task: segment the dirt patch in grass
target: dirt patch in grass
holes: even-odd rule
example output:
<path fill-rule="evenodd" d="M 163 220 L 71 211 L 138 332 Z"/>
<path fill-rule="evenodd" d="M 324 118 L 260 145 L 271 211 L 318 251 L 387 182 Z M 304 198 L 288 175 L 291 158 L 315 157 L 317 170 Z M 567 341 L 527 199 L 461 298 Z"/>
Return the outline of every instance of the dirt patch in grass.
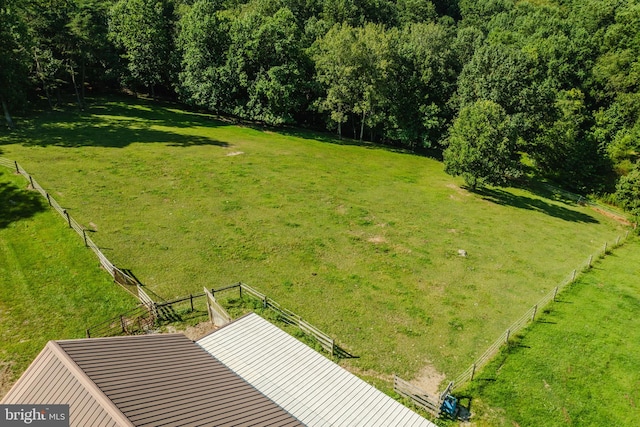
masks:
<path fill-rule="evenodd" d="M 449 197 L 452 199 L 457 200 L 461 200 L 456 196 L 468 197 L 472 194 L 468 192 L 468 191 L 452 183 L 450 183 L 445 186 L 456 191 L 456 194 L 451 194 Z"/>
<path fill-rule="evenodd" d="M 374 236 L 368 239 L 367 238 L 368 242 L 373 243 L 382 243 L 386 242 L 386 240 L 384 236 L 381 236 L 377 235 L 379 236 Z"/>
<path fill-rule="evenodd" d="M 596 207 L 592 207 L 593 210 L 624 225 L 629 226 L 633 225 L 632 224 L 631 222 L 627 220 L 624 216 L 620 215 L 600 209 Z"/>
<path fill-rule="evenodd" d="M 189 326 L 184 329 L 177 328 L 172 326 L 167 327 L 167 333 L 182 333 L 194 342 L 202 338 L 212 332 L 218 328 L 210 322 L 206 321 L 207 322 L 201 322 L 194 326 Z"/>
<path fill-rule="evenodd" d="M 424 366 L 418 374 L 415 379 L 412 380 L 411 383 L 425 391 L 429 394 L 433 396 L 439 396 L 439 391 L 440 385 L 446 377 L 443 373 L 440 372 L 433 366 L 429 364 Z"/>

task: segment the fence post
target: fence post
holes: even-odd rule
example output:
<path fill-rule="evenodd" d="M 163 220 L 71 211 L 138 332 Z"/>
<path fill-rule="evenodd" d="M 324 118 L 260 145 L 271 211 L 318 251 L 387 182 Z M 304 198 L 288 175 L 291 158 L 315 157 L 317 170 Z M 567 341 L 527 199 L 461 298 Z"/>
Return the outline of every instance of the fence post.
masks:
<path fill-rule="evenodd" d="M 190 300 L 191 312 L 195 311 L 194 310 L 193 300 L 193 296 L 194 295 L 190 294 Z"/>
<path fill-rule="evenodd" d="M 207 312 L 211 323 L 214 323 L 214 319 L 213 317 L 211 305 L 209 296 L 208 296 L 205 291 L 205 297 L 207 308 Z M 206 292 L 206 287 L 205 290 Z"/>
<path fill-rule="evenodd" d="M 335 343 L 334 339 L 331 339 L 330 344 L 331 342 L 331 355 L 334 356 L 335 354 Z"/>
<path fill-rule="evenodd" d="M 86 233 L 85 229 L 82 229 L 83 236 L 85 247 L 88 247 Z"/>
<path fill-rule="evenodd" d="M 88 329 L 86 329 L 86 338 L 91 338 L 90 334 L 90 330 Z"/>
<path fill-rule="evenodd" d="M 593 255 L 590 255 L 588 262 L 588 268 L 591 268 L 592 267 L 592 263 Z"/>
<path fill-rule="evenodd" d="M 604 255 L 606 255 L 607 251 L 607 242 L 605 242 L 604 247 Z"/>
<path fill-rule="evenodd" d="M 18 174 L 20 173 L 19 168 L 17 161 L 14 161 L 16 172 Z"/>
<path fill-rule="evenodd" d="M 266 294 L 263 301 L 263 308 L 267 308 L 268 304 L 267 298 Z"/>
<path fill-rule="evenodd" d="M 476 363 L 473 363 L 472 368 L 471 376 L 470 377 L 470 381 L 473 381 L 476 369 Z"/>
<path fill-rule="evenodd" d="M 554 292 L 553 299 L 554 303 L 556 301 L 556 297 L 558 292 L 558 288 L 556 285 Z"/>
<path fill-rule="evenodd" d="M 572 283 L 574 282 L 576 277 L 577 272 L 574 268 L 572 276 Z"/>
<path fill-rule="evenodd" d="M 126 329 L 124 320 L 122 315 L 120 315 L 120 321 L 123 334 L 125 331 L 126 333 Z"/>
<path fill-rule="evenodd" d="M 239 289 L 239 298 L 242 299 L 242 283 L 241 283 L 238 285 Z"/>
<path fill-rule="evenodd" d="M 51 199 L 49 193 L 46 193 L 46 197 L 50 206 L 52 206 Z"/>
<path fill-rule="evenodd" d="M 537 303 L 533 308 L 533 312 L 531 320 L 532 322 L 536 319 L 535 318 L 537 311 Z"/>
<path fill-rule="evenodd" d="M 63 212 L 67 219 L 69 227 L 71 228 L 72 226 L 71 227 L 71 222 L 70 217 L 66 209 L 63 209 Z"/>
<path fill-rule="evenodd" d="M 508 343 L 510 335 L 510 329 L 507 329 L 506 334 L 505 344 L 506 343 Z"/>
<path fill-rule="evenodd" d="M 35 189 L 35 187 L 32 176 L 30 175 L 29 174 L 29 178 L 32 189 Z"/>

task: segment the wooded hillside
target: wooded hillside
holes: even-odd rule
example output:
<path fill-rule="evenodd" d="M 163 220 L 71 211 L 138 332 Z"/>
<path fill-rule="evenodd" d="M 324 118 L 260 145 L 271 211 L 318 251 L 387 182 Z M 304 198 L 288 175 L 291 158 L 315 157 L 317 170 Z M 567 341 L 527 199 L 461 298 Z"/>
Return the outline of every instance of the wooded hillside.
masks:
<path fill-rule="evenodd" d="M 332 130 L 346 137 L 416 148 L 430 147 L 442 150 L 448 172 L 464 176 L 469 185 L 502 184 L 522 175 L 527 167 L 577 192 L 617 193 L 616 201 L 637 214 L 640 185 L 638 163 L 640 138 L 640 0 L 593 0 L 397 0 L 91 0 L 0 0 L 0 97 L 8 126 L 13 126 L 10 113 L 27 109 L 38 99 L 52 107 L 71 94 L 82 109 L 86 92 L 126 89 L 173 98 L 210 111 L 274 125 L 290 124 Z"/>

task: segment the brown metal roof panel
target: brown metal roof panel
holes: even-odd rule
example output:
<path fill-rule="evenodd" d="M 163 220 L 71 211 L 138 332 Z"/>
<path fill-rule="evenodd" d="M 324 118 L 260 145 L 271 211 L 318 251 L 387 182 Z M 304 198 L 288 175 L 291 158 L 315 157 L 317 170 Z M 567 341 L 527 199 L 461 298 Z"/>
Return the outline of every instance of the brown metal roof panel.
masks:
<path fill-rule="evenodd" d="M 120 426 L 133 426 L 129 421 L 115 405 L 112 401 L 108 399 L 90 379 L 78 366 L 62 348 L 56 341 L 50 341 L 47 345 L 69 372 L 71 372 L 78 382 L 78 387 L 83 388 L 91 398 L 95 400 L 96 404 L 103 408 L 106 413 Z"/>
<path fill-rule="evenodd" d="M 208 417 L 206 417 L 206 424 L 218 427 L 226 425 L 239 426 L 247 425 L 256 426 L 256 427 L 262 425 L 261 420 L 268 420 L 273 415 L 266 410 L 257 416 L 249 412 L 241 410 L 231 412 L 227 409 L 222 412 L 218 412 L 212 411 Z M 161 425 L 172 426 L 186 426 L 184 425 L 195 426 L 200 425 L 201 421 L 190 417 L 186 414 L 181 418 L 168 418 L 162 421 Z M 158 423 L 154 421 L 144 425 L 153 426 L 159 425 Z"/>
<path fill-rule="evenodd" d="M 105 360 L 99 365 L 95 366 L 91 366 L 85 362 L 75 361 L 86 373 L 99 380 L 107 380 L 115 375 L 117 377 L 142 376 L 153 374 L 157 376 L 164 375 L 174 376 L 180 373 L 194 375 L 198 373 L 203 374 L 210 371 L 204 368 L 208 365 L 201 366 L 201 360 L 198 358 L 190 358 L 177 356 L 172 360 L 166 360 L 159 363 L 141 360 L 132 361 L 124 364 L 111 360 Z M 181 363 L 175 362 L 176 357 Z M 207 360 L 207 364 L 211 363 Z"/>
<path fill-rule="evenodd" d="M 125 371 L 132 370 L 141 366 L 147 366 L 161 369 L 167 365 L 176 366 L 175 359 L 179 358 L 182 363 L 183 369 L 189 368 L 191 363 L 198 363 L 199 357 L 197 353 L 187 354 L 176 352 L 169 354 L 165 353 L 159 354 L 162 349 L 152 350 L 152 353 L 145 353 L 144 357 L 125 357 L 111 349 L 104 349 L 100 352 L 95 354 L 96 357 L 77 358 L 73 352 L 69 353 L 77 364 L 83 366 L 85 370 L 94 370 L 97 375 L 107 366 L 117 366 Z M 127 351 L 127 349 L 117 350 L 118 352 Z"/>
<path fill-rule="evenodd" d="M 275 406 L 268 409 L 262 408 L 255 408 L 250 411 L 245 411 L 239 410 L 232 413 L 219 413 L 213 408 L 202 408 L 196 413 L 188 413 L 172 417 L 159 420 L 148 419 L 144 420 L 144 424 L 136 424 L 139 426 L 152 426 L 156 427 L 167 426 L 192 426 L 215 425 L 216 427 L 225 425 L 236 426 L 251 426 L 258 427 L 272 425 L 275 419 L 278 426 L 300 426 L 301 424 L 289 414 L 284 412 L 279 407 Z"/>
<path fill-rule="evenodd" d="M 184 384 L 178 385 L 174 388 L 167 386 L 140 392 L 136 394 L 121 394 L 117 392 L 110 394 L 111 399 L 124 409 L 130 410 L 136 407 L 157 406 L 157 401 L 172 401 L 174 402 L 194 400 L 195 396 L 205 401 L 218 402 L 222 402 L 226 400 L 232 400 L 247 394 L 245 387 L 239 386 L 230 387 L 226 384 L 212 381 L 210 385 L 200 383 Z M 211 384 L 215 386 L 222 385 L 216 390 L 212 390 Z M 256 395 L 263 397 L 257 392 L 252 392 Z"/>
<path fill-rule="evenodd" d="M 172 370 L 160 370 L 156 371 L 148 370 L 148 367 L 130 372 L 126 376 L 117 371 L 117 368 L 112 367 L 112 372 L 99 375 L 95 375 L 90 371 L 85 371 L 95 382 L 100 384 L 102 390 L 107 391 L 131 387 L 144 388 L 151 388 L 157 385 L 161 385 L 166 384 L 166 378 L 172 378 L 179 379 L 184 382 L 193 381 L 201 381 L 202 378 L 223 378 L 234 374 L 227 369 L 218 375 L 213 375 L 205 370 L 186 371 Z"/>
<path fill-rule="evenodd" d="M 252 420 L 244 418 L 240 420 L 233 420 L 218 422 L 208 425 L 215 425 L 216 427 L 233 426 L 240 426 L 263 427 L 271 426 L 284 427 L 298 427 L 304 425 L 290 415 L 281 415 L 275 414 L 272 416 L 262 416 L 260 420 Z M 205 425 L 208 420 L 206 418 L 194 420 L 191 426 L 200 426 Z"/>
<path fill-rule="evenodd" d="M 276 418 L 280 419 L 281 425 L 286 425 L 289 423 L 294 423 L 290 425 L 301 425 L 291 414 L 281 415 L 281 411 L 279 411 L 279 407 L 269 408 L 254 408 L 243 416 L 241 421 L 247 425 L 256 426 L 267 426 L 271 424 L 273 419 Z M 227 424 L 223 422 L 221 426 Z"/>
<path fill-rule="evenodd" d="M 68 354 L 72 354 L 79 359 L 83 359 L 85 354 L 92 359 L 103 350 L 108 349 L 111 353 L 120 354 L 122 359 L 127 358 L 131 358 L 139 355 L 152 358 L 155 350 L 167 355 L 174 348 L 179 349 L 175 352 L 180 353 L 180 349 L 184 344 L 184 339 L 189 340 L 182 334 L 162 334 L 158 335 L 141 335 L 135 336 L 136 340 L 131 340 L 132 336 L 113 337 L 88 339 L 66 340 L 56 341 Z"/>
<path fill-rule="evenodd" d="M 127 410 L 125 411 L 136 425 L 143 423 L 146 425 L 152 425 L 158 422 L 162 421 L 170 423 L 183 417 L 188 417 L 195 411 L 206 408 L 210 411 L 212 420 L 218 421 L 229 418 L 239 422 L 252 415 L 255 411 L 258 415 L 270 412 L 279 412 L 289 417 L 289 414 L 254 390 L 250 392 L 242 394 L 231 398 L 227 397 L 220 399 L 209 401 L 205 400 L 201 402 L 197 401 L 172 402 L 171 408 L 167 407 L 160 409 L 162 406 L 157 403 L 156 411 L 149 415 L 150 411 L 142 410 Z"/>
<path fill-rule="evenodd" d="M 217 420 L 227 417 L 238 417 L 242 418 L 253 410 L 253 406 L 262 404 L 265 409 L 269 403 L 274 404 L 264 399 L 264 396 L 254 396 L 248 398 L 245 396 L 239 396 L 235 399 L 228 399 L 209 402 L 209 404 L 204 403 L 192 404 L 189 400 L 171 401 L 171 407 L 158 405 L 154 406 L 148 406 L 139 410 L 127 410 L 126 412 L 130 419 L 137 425 L 139 420 L 144 419 L 146 424 L 153 425 L 154 422 L 165 419 L 168 420 L 181 417 L 183 415 L 189 415 L 192 411 L 205 406 L 209 408 L 212 413 L 212 418 Z"/>
<path fill-rule="evenodd" d="M 272 418 L 277 416 L 296 420 L 198 346 L 182 335 L 149 336 L 58 342 L 60 346 L 88 376 L 136 426 L 146 425 L 153 426 L 159 423 L 176 423 L 173 425 L 189 425 L 192 415 L 197 412 L 200 422 L 204 416 L 208 419 L 239 417 L 234 423 L 239 426 L 248 415 L 254 423 L 266 414 Z M 209 410 L 210 414 L 203 414 L 201 410 Z M 253 407 L 258 408 L 254 414 Z"/>
<path fill-rule="evenodd" d="M 186 405 L 191 406 L 190 402 L 198 401 L 202 404 L 211 403 L 215 403 L 216 405 L 229 404 L 238 399 L 242 399 L 247 400 L 248 397 L 257 396 L 260 400 L 265 398 L 257 393 L 251 395 L 246 393 L 246 391 L 234 389 L 225 394 L 213 393 L 208 393 L 206 388 L 202 387 L 193 388 L 193 393 L 184 392 L 172 394 L 168 388 L 166 393 L 159 394 L 151 392 L 140 396 L 136 400 L 133 396 L 126 399 L 120 399 L 114 396 L 113 401 L 129 413 L 133 413 L 148 408 L 153 408 L 158 406 L 159 402 L 170 403 L 173 405 Z"/>
<path fill-rule="evenodd" d="M 212 408 L 208 406 L 201 406 L 194 409 L 187 414 L 183 414 L 182 419 L 178 419 L 181 417 L 173 417 L 170 422 L 181 422 L 190 423 L 194 425 L 203 425 L 206 421 L 210 422 L 212 418 L 217 418 L 212 416 Z M 261 411 L 262 421 L 264 421 L 267 417 L 271 423 L 274 419 L 291 421 L 293 418 L 289 414 L 284 412 L 278 407 L 272 407 L 272 408 Z M 158 425 L 164 424 L 164 422 L 159 422 Z M 167 418 L 167 422 L 169 422 L 169 418 Z"/>
<path fill-rule="evenodd" d="M 205 396 L 214 401 L 236 395 L 251 392 L 257 395 L 261 395 L 238 377 L 233 377 L 224 379 L 214 378 L 205 378 L 201 381 L 180 382 L 160 384 L 154 387 L 134 387 L 124 390 L 115 390 L 109 394 L 113 400 L 117 400 L 123 404 L 134 400 L 142 403 L 146 400 L 151 400 L 166 396 L 170 398 L 177 398 L 183 395 L 190 397 L 197 395 Z"/>

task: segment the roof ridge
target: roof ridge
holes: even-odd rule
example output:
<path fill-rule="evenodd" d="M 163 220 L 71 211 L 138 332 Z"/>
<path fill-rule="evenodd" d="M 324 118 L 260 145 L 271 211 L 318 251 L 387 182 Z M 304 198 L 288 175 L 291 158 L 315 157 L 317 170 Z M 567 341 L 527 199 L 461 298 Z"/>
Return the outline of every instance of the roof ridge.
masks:
<path fill-rule="evenodd" d="M 103 391 L 97 385 L 64 350 L 56 341 L 49 341 L 47 345 L 55 356 L 61 361 L 94 398 L 117 423 L 122 426 L 134 427 L 134 425 Z"/>

